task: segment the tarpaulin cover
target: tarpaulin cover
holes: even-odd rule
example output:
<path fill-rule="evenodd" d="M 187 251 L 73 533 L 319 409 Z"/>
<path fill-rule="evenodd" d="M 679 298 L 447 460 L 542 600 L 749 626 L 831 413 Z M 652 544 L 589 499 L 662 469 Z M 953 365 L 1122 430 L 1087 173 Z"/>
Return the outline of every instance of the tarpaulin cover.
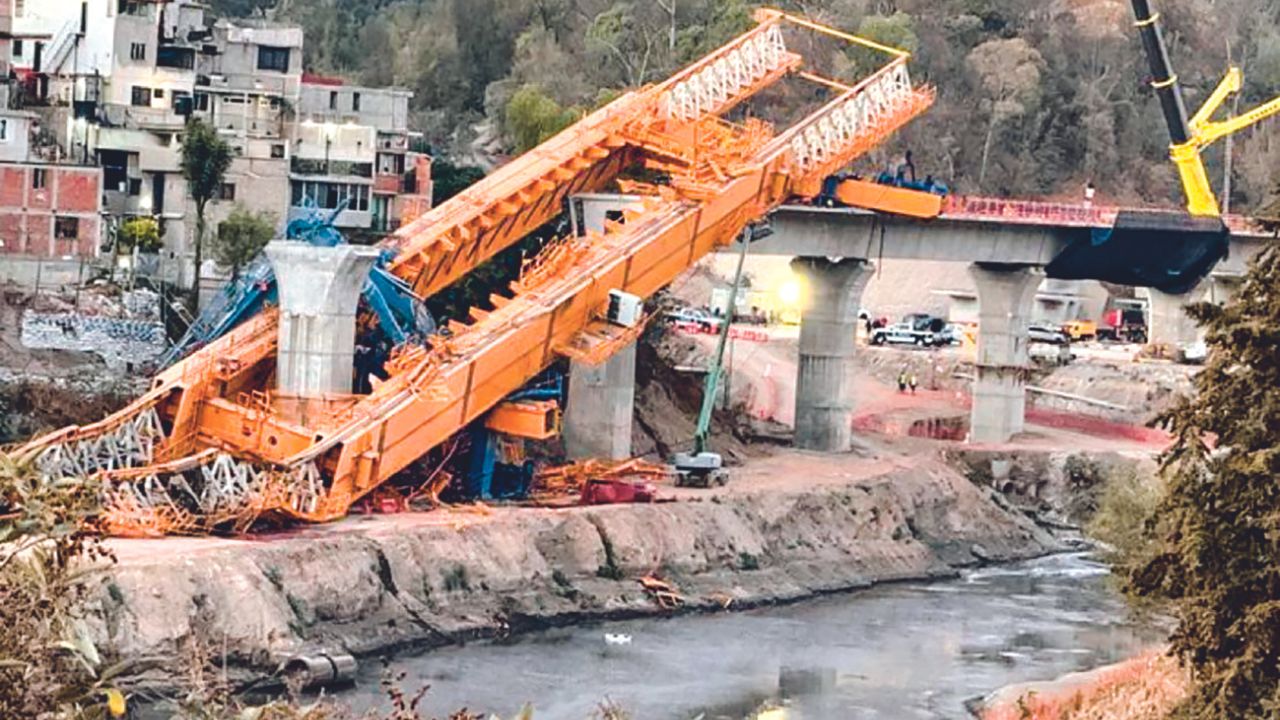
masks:
<path fill-rule="evenodd" d="M 1197 217 L 1182 213 L 1124 211 L 1119 214 L 1113 228 L 1079 232 L 1081 236 L 1056 257 L 1046 268 L 1048 277 L 1062 279 L 1094 279 L 1125 285 L 1154 288 L 1166 293 L 1181 294 L 1194 288 L 1227 253 L 1229 244 L 1228 230 L 1220 218 Z"/>

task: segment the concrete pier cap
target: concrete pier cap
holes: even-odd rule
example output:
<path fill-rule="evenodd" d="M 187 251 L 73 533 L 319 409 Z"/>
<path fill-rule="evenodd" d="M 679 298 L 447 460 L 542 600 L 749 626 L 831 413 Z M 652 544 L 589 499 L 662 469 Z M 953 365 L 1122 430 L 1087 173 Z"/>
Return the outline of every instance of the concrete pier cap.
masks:
<path fill-rule="evenodd" d="M 854 403 L 852 378 L 860 300 L 875 266 L 863 259 L 796 257 L 791 262 L 792 271 L 805 280 L 806 290 L 802 307 L 795 403 L 795 445 L 800 448 L 828 452 L 845 452 L 851 448 Z"/>
<path fill-rule="evenodd" d="M 970 433 L 970 442 L 1004 443 L 1024 429 L 1025 401 L 1025 382 L 1028 369 L 1028 327 L 1036 293 L 1044 277 L 1044 269 L 1034 266 L 979 263 L 971 265 L 969 271 L 977 288 L 979 321 Z"/>
<path fill-rule="evenodd" d="M 322 247 L 303 242 L 282 240 L 269 243 L 265 249 L 277 279 L 280 312 L 277 357 L 277 392 L 283 398 L 317 398 L 351 393 L 354 363 L 356 320 L 359 298 L 369 274 L 379 255 L 378 248 L 347 245 Z"/>

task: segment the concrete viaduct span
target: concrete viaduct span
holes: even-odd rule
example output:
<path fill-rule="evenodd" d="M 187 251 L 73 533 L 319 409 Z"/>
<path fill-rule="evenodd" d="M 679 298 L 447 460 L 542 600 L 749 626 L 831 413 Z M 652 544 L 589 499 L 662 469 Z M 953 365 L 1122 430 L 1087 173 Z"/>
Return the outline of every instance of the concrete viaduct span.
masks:
<path fill-rule="evenodd" d="M 854 208 L 825 208 L 803 205 L 783 206 L 772 215 L 773 235 L 752 244 L 751 254 L 793 257 L 792 269 L 806 279 L 810 298 L 802 312 L 795 417 L 797 447 L 838 453 L 850 447 L 854 399 L 850 382 L 860 299 L 878 259 L 950 261 L 967 264 L 978 291 L 979 326 L 970 433 L 972 442 L 1004 442 L 1024 429 L 1025 396 L 1024 381 L 1029 360 L 1027 331 L 1036 293 L 1045 277 L 1045 268 L 1084 233 L 1112 228 L 1121 209 L 1070 204 L 949 197 L 941 217 L 919 220 Z M 1195 332 L 1182 307 L 1205 296 L 1228 297 L 1247 268 L 1248 260 L 1274 238 L 1244 218 L 1230 217 L 1225 221 L 1232 234 L 1227 254 L 1197 287 L 1179 296 L 1150 289 L 1150 335 L 1153 342 L 1179 343 L 1194 340 Z M 620 447 L 624 428 L 582 417 L 573 406 L 588 408 L 600 405 L 589 397 L 607 392 L 613 408 L 622 396 L 619 383 L 633 383 L 634 361 L 626 354 L 619 362 L 633 373 L 576 371 L 572 374 L 612 381 L 589 388 L 572 380 L 565 422 L 567 435 L 614 434 L 615 442 L 588 442 L 583 453 Z M 589 228 L 603 223 L 604 217 L 637 200 L 616 194 L 580 196 L 582 223 Z"/>

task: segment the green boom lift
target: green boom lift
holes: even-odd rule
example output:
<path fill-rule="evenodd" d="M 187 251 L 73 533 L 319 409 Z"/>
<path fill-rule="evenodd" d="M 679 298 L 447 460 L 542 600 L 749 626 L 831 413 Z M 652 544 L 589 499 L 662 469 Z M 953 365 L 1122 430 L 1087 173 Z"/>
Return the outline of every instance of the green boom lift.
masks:
<path fill-rule="evenodd" d="M 722 456 L 708 449 L 711 419 L 723 371 L 723 360 L 733 319 L 734 309 L 743 275 L 745 261 L 750 244 L 772 234 L 772 229 L 765 223 L 758 223 L 747 226 L 740 237 L 740 250 L 736 270 L 723 321 L 720 326 L 716 348 L 707 371 L 702 402 L 694 437 L 694 444 L 692 453 L 678 452 L 673 459 L 677 475 L 677 485 L 687 487 L 707 487 L 726 484 L 729 478 L 728 471 L 724 469 Z"/>

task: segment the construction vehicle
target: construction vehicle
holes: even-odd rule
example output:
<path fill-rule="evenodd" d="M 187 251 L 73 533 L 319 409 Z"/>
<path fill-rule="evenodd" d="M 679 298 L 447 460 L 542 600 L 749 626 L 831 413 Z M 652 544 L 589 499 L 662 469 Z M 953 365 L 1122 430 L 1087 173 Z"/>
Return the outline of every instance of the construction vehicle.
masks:
<path fill-rule="evenodd" d="M 160 360 L 160 368 L 167 368 L 277 302 L 277 287 L 274 271 L 264 253 L 259 253 L 238 276 L 229 282 L 208 302 L 180 339 L 169 348 Z M 435 332 L 435 323 L 419 298 L 414 295 L 405 282 L 387 270 L 386 265 L 395 254 L 384 252 L 370 273 L 362 292 L 362 298 L 375 320 L 381 336 L 395 344 L 402 344 L 415 334 L 424 336 Z M 349 201 L 344 201 L 333 211 L 322 211 L 309 201 L 304 206 L 307 210 L 288 224 L 284 237 L 324 247 L 331 247 L 346 242 L 333 223 L 347 208 Z"/>
<path fill-rule="evenodd" d="M 708 450 L 711 423 L 722 374 L 724 355 L 733 322 L 732 304 L 728 304 L 724 319 L 719 328 L 716 348 L 713 354 L 705 377 L 702 401 L 695 431 L 693 451 L 689 453 L 680 452 L 675 455 L 673 462 L 676 472 L 676 485 L 684 487 L 708 487 L 727 484 L 730 475 L 724 468 L 722 455 Z M 742 281 L 745 261 L 751 242 L 768 234 L 767 228 L 757 232 L 749 225 L 742 233 L 737 266 L 729 297 L 737 297 Z"/>
<path fill-rule="evenodd" d="M 1133 308 L 1113 307 L 1104 313 L 1102 323 L 1097 329 L 1097 339 L 1112 341 L 1140 344 L 1145 344 L 1148 337 L 1145 313 L 1141 308 Z"/>
<path fill-rule="evenodd" d="M 1061 330 L 1070 341 L 1089 341 L 1097 338 L 1098 334 L 1098 326 L 1096 322 L 1091 320 L 1073 320 L 1065 322 L 1061 327 Z"/>
<path fill-rule="evenodd" d="M 1280 113 L 1280 96 L 1241 115 L 1220 122 L 1212 119 L 1227 99 L 1242 90 L 1243 72 L 1237 67 L 1231 67 L 1224 78 L 1206 100 L 1202 107 L 1189 120 L 1180 83 L 1171 66 L 1159 19 L 1159 13 L 1152 10 L 1150 0 L 1131 0 L 1136 20 L 1152 75 L 1151 85 L 1156 91 L 1171 138 L 1170 155 L 1178 170 L 1186 198 L 1188 211 L 1192 216 L 1219 217 L 1221 213 L 1218 201 L 1209 181 L 1202 157 L 1203 150 L 1219 140 Z"/>
<path fill-rule="evenodd" d="M 554 403 L 506 403 L 506 398 L 562 357 L 597 364 L 636 339 L 644 323 L 626 328 L 608 320 L 611 290 L 647 298 L 791 197 L 813 198 L 824 179 L 870 151 L 933 103 L 933 90 L 911 84 L 907 53 L 774 10 L 759 10 L 756 27 L 661 83 L 630 91 L 403 227 L 380 245 L 392 256 L 385 268 L 417 298 L 428 299 L 560 214 L 571 195 L 614 187 L 644 198 L 603 230 L 552 242 L 527 264 L 507 293 L 493 293 L 487 307 L 472 307 L 467 323 L 451 319 L 438 334 L 398 345 L 369 393 L 323 398 L 331 410 L 300 421 L 289 414 L 274 391 L 279 312 L 268 307 L 157 375 L 149 392 L 122 410 L 92 425 L 66 428 L 33 440 L 18 451 L 46 477 L 93 477 L 103 485 L 103 527 L 114 534 L 141 535 L 243 529 L 263 516 L 317 522 L 343 517 L 353 504 L 413 467 L 461 431 L 497 410 L 509 420 L 526 413 L 528 422 L 507 424 L 541 431 L 556 425 Z M 817 109 L 785 108 L 803 118 L 777 130 L 755 112 L 730 113 L 785 78 L 816 83 L 828 97 Z M 850 43 L 884 54 L 885 65 L 852 85 L 820 75 L 832 43 Z M 637 169 L 648 182 L 627 181 L 623 174 Z"/>

